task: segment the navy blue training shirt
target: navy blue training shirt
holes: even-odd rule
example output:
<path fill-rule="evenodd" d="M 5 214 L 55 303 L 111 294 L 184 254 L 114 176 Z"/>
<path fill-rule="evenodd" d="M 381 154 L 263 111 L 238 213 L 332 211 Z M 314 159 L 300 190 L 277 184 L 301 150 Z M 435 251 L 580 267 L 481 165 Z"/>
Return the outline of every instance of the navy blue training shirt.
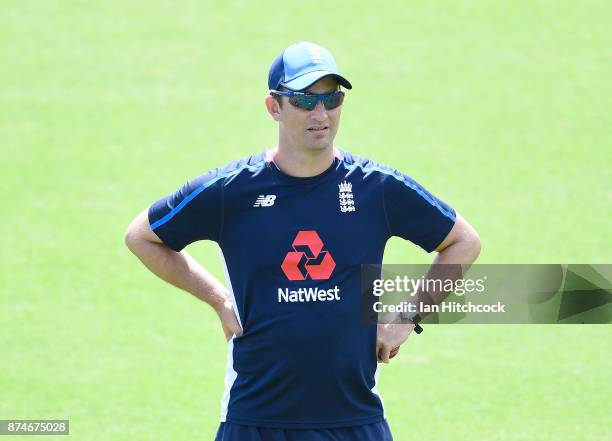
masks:
<path fill-rule="evenodd" d="M 149 221 L 153 230 L 169 248 L 179 251 L 192 242 L 205 239 L 217 242 L 222 252 L 229 291 L 244 335 L 230 339 L 220 421 L 263 427 L 314 429 L 353 426 L 378 422 L 384 419 L 383 401 L 377 389 L 376 325 L 361 322 L 360 264 L 381 264 L 386 241 L 392 236 L 402 237 L 431 252 L 443 241 L 455 223 L 455 211 L 407 176 L 396 170 L 335 148 L 334 163 L 320 175 L 302 178 L 286 175 L 272 162 L 273 150 L 268 150 L 213 170 L 189 182 L 173 194 L 154 203 L 149 209 Z"/>

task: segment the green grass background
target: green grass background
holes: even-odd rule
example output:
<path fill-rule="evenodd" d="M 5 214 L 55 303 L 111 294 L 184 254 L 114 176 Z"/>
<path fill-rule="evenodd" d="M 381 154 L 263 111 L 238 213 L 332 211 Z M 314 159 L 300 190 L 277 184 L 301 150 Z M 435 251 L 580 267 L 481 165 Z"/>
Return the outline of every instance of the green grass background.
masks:
<path fill-rule="evenodd" d="M 612 14 L 608 1 L 533 1 L 338 2 L 330 3 L 227 1 L 68 1 L 0 2 L 0 149 L 2 210 L 0 260 L 0 418 L 70 418 L 73 440 L 211 440 L 217 428 L 226 349 L 215 315 L 206 305 L 153 277 L 123 245 L 123 231 L 135 214 L 201 172 L 275 144 L 277 128 L 263 108 L 268 66 L 282 48 L 299 40 L 315 41 L 329 48 L 354 86 L 345 103 L 337 145 L 402 169 L 459 210 L 477 229 L 484 243 L 480 263 L 610 263 L 612 79 L 611 44 Z M 395 440 L 611 440 L 611 328 L 607 326 L 431 326 L 423 335 L 409 340 L 393 363 L 384 367 L 380 381 Z M 389 242 L 385 262 L 428 262 L 432 257 L 400 240 Z M 188 250 L 217 276 L 223 276 L 214 244 L 197 243 Z"/>

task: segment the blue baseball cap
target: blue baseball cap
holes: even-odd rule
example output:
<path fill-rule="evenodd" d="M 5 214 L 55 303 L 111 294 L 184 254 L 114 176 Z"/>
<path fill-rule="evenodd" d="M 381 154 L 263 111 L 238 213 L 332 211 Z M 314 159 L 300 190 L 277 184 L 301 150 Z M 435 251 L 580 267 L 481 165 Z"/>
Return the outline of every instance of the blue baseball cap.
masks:
<path fill-rule="evenodd" d="M 268 86 L 270 90 L 276 90 L 281 86 L 294 91 L 299 91 L 304 90 L 323 77 L 331 75 L 335 77 L 339 84 L 348 89 L 352 88 L 351 83 L 340 74 L 335 61 L 331 53 L 326 49 L 316 44 L 308 42 L 299 42 L 288 47 L 281 52 L 273 62 L 270 68 L 268 82 Z"/>

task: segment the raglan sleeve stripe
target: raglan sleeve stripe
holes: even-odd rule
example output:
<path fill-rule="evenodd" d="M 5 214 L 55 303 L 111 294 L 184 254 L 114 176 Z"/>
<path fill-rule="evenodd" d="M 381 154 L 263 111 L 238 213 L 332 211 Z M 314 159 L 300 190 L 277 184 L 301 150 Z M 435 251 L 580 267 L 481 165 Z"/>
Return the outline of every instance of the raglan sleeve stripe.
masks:
<path fill-rule="evenodd" d="M 383 189 L 385 213 L 391 236 L 401 237 L 414 243 L 428 252 L 434 251 L 446 237 L 455 223 L 456 213 L 453 208 L 432 194 L 410 177 L 396 170 L 386 173 L 383 179 Z"/>
<path fill-rule="evenodd" d="M 209 240 L 218 241 L 221 210 L 221 190 L 222 180 L 217 168 L 197 178 L 190 181 L 171 194 L 156 201 L 149 207 L 148 217 L 151 228 L 163 242 L 167 246 L 175 251 L 179 251 L 189 244 L 198 240 Z"/>

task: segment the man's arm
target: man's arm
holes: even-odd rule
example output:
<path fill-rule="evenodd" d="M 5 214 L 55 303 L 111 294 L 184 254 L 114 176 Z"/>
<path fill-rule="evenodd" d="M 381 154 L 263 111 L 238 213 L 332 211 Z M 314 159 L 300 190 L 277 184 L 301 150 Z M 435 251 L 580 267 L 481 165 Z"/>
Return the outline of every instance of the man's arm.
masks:
<path fill-rule="evenodd" d="M 456 277 L 461 278 L 477 258 L 481 249 L 481 244 L 479 236 L 470 224 L 457 213 L 455 224 L 447 236 L 436 249 L 438 253 L 428 273 L 427 278 L 443 278 L 435 274 L 437 268 L 445 271 L 453 266 L 443 266 L 453 264 L 461 265 L 461 271 L 457 271 Z M 399 347 L 408 337 L 415 326 L 411 324 L 378 324 L 377 352 L 379 361 L 388 363 L 392 351 L 396 354 Z M 441 303 L 449 293 L 431 293 L 430 297 L 432 302 L 436 304 Z"/>
<path fill-rule="evenodd" d="M 233 335 L 240 336 L 242 331 L 227 290 L 224 285 L 201 266 L 194 258 L 184 251 L 176 252 L 166 246 L 150 227 L 148 217 L 148 210 L 144 209 L 131 223 L 126 230 L 124 241 L 130 251 L 138 257 L 149 270 L 167 282 L 190 293 L 209 304 L 216 311 L 220 318 L 226 338 L 229 340 Z"/>
<path fill-rule="evenodd" d="M 455 224 L 447 236 L 443 241 L 435 250 L 439 253 L 433 263 L 436 264 L 461 264 L 463 269 L 464 274 L 471 265 L 478 257 L 481 249 L 481 242 L 479 236 L 470 224 L 457 213 Z"/>

